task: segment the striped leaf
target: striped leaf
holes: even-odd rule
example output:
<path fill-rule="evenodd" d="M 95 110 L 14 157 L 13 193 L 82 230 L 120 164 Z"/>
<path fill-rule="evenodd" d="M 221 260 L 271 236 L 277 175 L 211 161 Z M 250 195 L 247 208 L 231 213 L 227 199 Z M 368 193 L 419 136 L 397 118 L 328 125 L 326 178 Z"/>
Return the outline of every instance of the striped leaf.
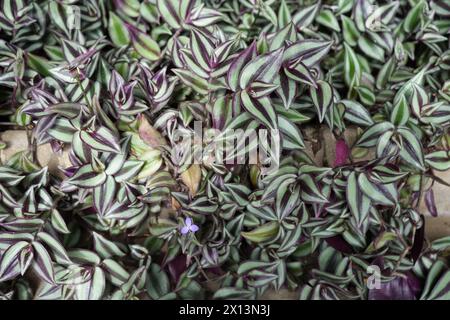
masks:
<path fill-rule="evenodd" d="M 189 19 L 189 24 L 198 27 L 207 27 L 216 23 L 223 19 L 223 14 L 219 11 L 210 8 L 206 8 L 201 5 L 199 5 L 187 14 L 191 13 Z M 190 0 L 193 5 L 196 1 Z"/>
<path fill-rule="evenodd" d="M 87 164 L 80 167 L 74 175 L 67 180 L 67 183 L 74 185 L 81 188 L 91 188 L 96 187 L 104 183 L 107 177 L 105 172 L 95 172 L 93 167 L 91 164 Z"/>
<path fill-rule="evenodd" d="M 300 41 L 293 43 L 287 47 L 284 53 L 283 58 L 283 63 L 295 61 L 300 59 L 303 64 L 307 67 L 313 66 L 321 61 L 326 55 L 329 51 L 332 45 L 332 41 L 306 40 L 300 40 Z"/>
<path fill-rule="evenodd" d="M 395 69 L 395 60 L 392 56 L 391 58 L 387 60 L 380 70 L 377 76 L 376 81 L 376 87 L 379 89 L 383 89 L 390 80 Z"/>
<path fill-rule="evenodd" d="M 20 255 L 22 251 L 29 247 L 29 243 L 25 241 L 19 241 L 12 245 L 7 248 L 7 250 L 3 252 L 1 259 L 0 266 L 0 280 L 5 281 L 14 278 L 20 274 L 19 259 Z"/>
<path fill-rule="evenodd" d="M 60 103 L 54 104 L 45 109 L 44 111 L 33 114 L 38 117 L 42 116 L 53 115 L 53 114 L 60 115 L 66 118 L 71 119 L 72 119 L 78 116 L 82 111 L 86 111 L 86 106 L 78 103 L 70 103 L 66 102 L 68 103 Z"/>
<path fill-rule="evenodd" d="M 355 53 L 351 47 L 345 43 L 344 44 L 344 79 L 346 84 L 351 88 L 355 86 L 359 86 L 361 78 L 362 72 L 361 68 L 360 63 Z"/>
<path fill-rule="evenodd" d="M 207 71 L 210 71 L 211 65 L 210 67 L 211 56 L 214 50 L 214 46 L 210 39 L 203 33 L 196 29 L 191 29 L 190 47 L 191 51 L 196 63 L 202 68 Z"/>
<path fill-rule="evenodd" d="M 360 36 L 360 33 L 356 27 L 355 24 L 352 19 L 342 14 L 341 18 L 342 22 L 343 36 L 346 43 L 351 46 L 356 46 L 357 43 Z"/>
<path fill-rule="evenodd" d="M 229 70 L 227 74 L 227 83 L 229 87 L 232 91 L 237 91 L 239 86 L 240 77 L 243 69 L 256 55 L 256 42 L 252 42 L 249 47 L 242 51 L 234 60 L 230 66 Z"/>
<path fill-rule="evenodd" d="M 123 203 L 115 202 L 109 208 L 104 216 L 105 219 L 126 220 L 129 220 L 139 215 L 144 212 L 145 212 L 146 208 L 147 207 L 141 206 L 130 206 L 130 204 L 126 202 Z"/>
<path fill-rule="evenodd" d="M 127 28 L 126 28 L 125 24 L 114 12 L 110 11 L 109 14 L 109 20 L 108 27 L 109 35 L 113 43 L 118 46 L 124 46 L 129 44 L 130 42 L 130 35 Z"/>
<path fill-rule="evenodd" d="M 441 171 L 445 171 L 450 169 L 450 152 L 448 151 L 436 151 L 431 153 L 430 153 L 425 156 L 425 162 L 431 167 L 436 170 Z"/>
<path fill-rule="evenodd" d="M 381 62 L 384 62 L 385 58 L 385 53 L 382 47 L 378 45 L 373 41 L 366 36 L 361 36 L 358 41 L 358 46 L 361 51 L 367 56 Z"/>
<path fill-rule="evenodd" d="M 124 182 L 133 178 L 138 174 L 144 165 L 145 163 L 144 161 L 134 160 L 127 160 L 129 161 L 125 161 L 122 167 L 114 176 L 116 181 L 120 183 L 120 182 Z"/>
<path fill-rule="evenodd" d="M 78 300 L 97 300 L 101 299 L 105 290 L 106 285 L 106 281 L 105 272 L 99 267 L 94 267 L 89 270 L 89 280 L 77 285 L 75 288 L 76 295 Z"/>
<path fill-rule="evenodd" d="M 427 275 L 420 299 L 421 300 L 446 300 L 450 299 L 450 291 L 447 289 L 450 285 L 450 272 L 444 262 L 437 260 L 431 267 Z"/>
<path fill-rule="evenodd" d="M 98 186 L 93 189 L 93 196 L 94 206 L 100 216 L 104 216 L 107 211 L 114 201 L 116 194 L 117 189 L 117 185 L 114 178 L 110 176 L 108 176 L 103 184 Z"/>
<path fill-rule="evenodd" d="M 329 201 L 322 192 L 319 184 L 313 176 L 308 174 L 303 174 L 300 178 L 302 183 L 301 184 L 301 196 L 302 200 L 308 203 L 326 203 Z"/>
<path fill-rule="evenodd" d="M 287 5 L 285 0 L 282 0 L 278 11 L 278 28 L 282 28 L 286 26 L 292 19 L 289 7 Z"/>
<path fill-rule="evenodd" d="M 278 115 L 278 121 L 280 129 L 282 133 L 283 138 L 282 143 L 283 141 L 283 148 L 290 149 L 290 150 L 295 149 L 304 149 L 305 145 L 303 139 L 300 129 L 294 124 L 290 121 L 284 117 Z"/>
<path fill-rule="evenodd" d="M 258 81 L 268 83 L 272 83 L 278 73 L 281 66 L 284 48 L 281 48 L 274 51 L 258 56 L 247 63 L 240 74 L 239 79 L 239 84 L 241 89 L 247 88 L 250 83 L 254 81 Z"/>
<path fill-rule="evenodd" d="M 355 89 L 357 92 L 360 100 L 363 104 L 367 106 L 371 106 L 375 104 L 376 100 L 376 98 L 374 92 L 370 89 L 366 87 L 362 86 L 358 86 L 360 87 L 355 87 Z"/>
<path fill-rule="evenodd" d="M 44 244 L 50 249 L 56 262 L 63 265 L 68 265 L 72 264 L 72 262 L 69 257 L 66 250 L 63 246 L 59 241 L 58 239 L 48 233 L 40 231 L 37 235 L 39 239 Z"/>
<path fill-rule="evenodd" d="M 297 26 L 299 28 L 307 28 L 314 20 L 321 7 L 321 2 L 316 2 L 318 3 L 305 7 L 301 8 L 293 17 L 293 21 Z"/>
<path fill-rule="evenodd" d="M 179 10 L 181 0 L 157 0 L 156 2 L 158 10 L 161 16 L 168 25 L 174 29 L 178 29 L 181 28 L 182 21 L 181 20 Z"/>
<path fill-rule="evenodd" d="M 51 212 L 51 223 L 53 227 L 57 231 L 64 234 L 69 234 L 70 232 L 70 230 L 68 228 L 66 223 L 61 215 L 58 210 L 54 209 Z"/>
<path fill-rule="evenodd" d="M 251 231 L 246 232 L 242 232 L 241 235 L 246 239 L 252 242 L 259 243 L 272 240 L 278 233 L 279 229 L 279 225 L 278 222 L 274 221 L 273 222 L 269 222 L 256 228 Z"/>
<path fill-rule="evenodd" d="M 328 10 L 324 9 L 326 10 L 321 10 L 319 14 L 316 18 L 316 22 L 320 24 L 337 32 L 341 31 L 339 24 L 335 16 L 331 10 Z"/>
<path fill-rule="evenodd" d="M 403 27 L 404 31 L 409 32 L 411 32 L 415 30 L 419 25 L 421 21 L 421 19 L 425 9 L 427 8 L 425 1 L 421 0 L 415 4 L 415 5 L 408 13 L 404 21 L 403 22 Z"/>
<path fill-rule="evenodd" d="M 293 42 L 297 40 L 297 36 L 295 26 L 293 23 L 289 23 L 275 34 L 270 43 L 269 50 L 272 51 L 280 48 L 284 46 L 285 45 L 285 41 L 289 41 Z"/>
<path fill-rule="evenodd" d="M 251 97 L 256 99 L 267 96 L 269 95 L 279 87 L 277 84 L 267 83 L 263 82 L 255 81 L 249 85 L 248 92 Z"/>
<path fill-rule="evenodd" d="M 291 79 L 298 82 L 306 84 L 310 86 L 317 88 L 317 83 L 315 78 L 310 71 L 301 61 L 301 59 L 298 59 L 297 61 L 287 67 L 284 68 L 284 71 L 287 76 Z"/>
<path fill-rule="evenodd" d="M 410 115 L 409 107 L 406 99 L 405 96 L 402 96 L 395 106 L 391 114 L 390 122 L 392 123 L 396 126 L 402 126 L 406 124 L 408 122 Z"/>
<path fill-rule="evenodd" d="M 397 192 L 396 188 L 392 185 L 384 185 L 380 183 L 375 183 L 369 180 L 365 173 L 360 173 L 358 177 L 358 185 L 361 191 L 376 204 L 380 204 L 388 206 L 392 206 L 396 203 L 397 199 Z"/>
<path fill-rule="evenodd" d="M 362 135 L 360 137 L 357 142 L 357 146 L 360 147 L 371 147 L 375 146 L 378 140 L 381 135 L 388 131 L 392 131 L 394 129 L 394 125 L 392 123 L 388 122 L 381 122 L 373 125 L 366 129 Z"/>
<path fill-rule="evenodd" d="M 121 151 L 119 143 L 117 138 L 115 134 L 110 130 L 105 127 L 101 126 L 96 129 L 92 131 L 91 130 L 87 131 L 81 131 L 80 136 L 81 140 L 87 145 L 95 150 L 108 152 L 115 153 L 120 153 Z"/>
<path fill-rule="evenodd" d="M 95 232 L 92 233 L 93 236 L 94 248 L 97 253 L 103 258 L 108 258 L 116 256 L 121 257 L 125 255 L 125 252 L 122 251 L 118 246 L 118 245 L 99 234 Z"/>
<path fill-rule="evenodd" d="M 34 269 L 41 279 L 51 284 L 55 283 L 53 263 L 49 254 L 45 248 L 41 243 L 34 241 L 32 244 L 34 250 L 35 258 L 33 265 Z"/>
<path fill-rule="evenodd" d="M 338 104 L 343 104 L 345 108 L 344 117 L 347 120 L 357 125 L 362 126 L 370 126 L 373 124 L 373 120 L 370 115 L 366 108 L 360 104 L 354 101 L 350 100 L 341 100 Z"/>
<path fill-rule="evenodd" d="M 312 101 L 316 109 L 318 116 L 320 122 L 324 122 L 323 121 L 327 112 L 331 107 L 333 103 L 333 89 L 331 85 L 327 82 L 318 79 L 317 84 L 317 88 L 313 87 L 310 87 L 310 93 Z"/>
<path fill-rule="evenodd" d="M 281 70 L 279 79 L 280 83 L 276 91 L 277 95 L 281 98 L 283 105 L 285 109 L 289 109 L 293 102 L 297 94 L 297 86 L 294 80 L 290 79 L 283 70 L 282 72 Z"/>
<path fill-rule="evenodd" d="M 154 61 L 160 59 L 161 51 L 157 42 L 150 37 L 150 36 L 136 28 L 128 25 L 128 30 L 130 31 L 131 39 L 132 44 L 137 53 L 147 60 Z"/>
<path fill-rule="evenodd" d="M 421 143 L 417 136 L 408 128 L 403 127 L 396 130 L 401 135 L 402 139 L 402 147 L 400 151 L 400 156 L 404 161 L 421 170 L 425 170 L 424 163 L 424 157 Z"/>
<path fill-rule="evenodd" d="M 209 86 L 207 80 L 204 79 L 196 75 L 190 71 L 189 70 L 181 69 L 172 69 L 172 70 L 177 76 L 181 81 L 189 87 L 193 89 L 200 94 L 202 94 L 206 95 L 208 92 Z"/>
<path fill-rule="evenodd" d="M 360 226 L 365 222 L 368 217 L 369 211 L 371 206 L 371 202 L 370 198 L 365 195 L 362 191 L 358 183 L 357 173 L 353 172 L 348 176 L 346 192 L 346 197 L 349 208 L 351 213 L 355 218 L 359 226 Z"/>
<path fill-rule="evenodd" d="M 241 97 L 242 104 L 246 111 L 267 127 L 273 129 L 278 129 L 278 120 L 275 111 L 271 102 L 268 97 L 264 97 L 256 99 L 252 98 L 246 91 L 241 91 L 240 97 Z"/>

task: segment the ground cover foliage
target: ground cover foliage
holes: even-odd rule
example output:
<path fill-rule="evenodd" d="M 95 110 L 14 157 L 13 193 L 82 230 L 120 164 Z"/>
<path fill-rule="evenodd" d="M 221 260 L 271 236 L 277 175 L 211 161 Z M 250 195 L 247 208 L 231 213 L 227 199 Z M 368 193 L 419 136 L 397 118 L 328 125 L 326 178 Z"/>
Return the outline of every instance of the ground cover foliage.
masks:
<path fill-rule="evenodd" d="M 450 4 L 447 0 L 374 1 L 368 0 L 312 1 L 276 0 L 71 0 L 51 1 L 1 0 L 0 7 L 0 111 L 2 130 L 18 128 L 29 132 L 29 150 L 17 154 L 0 167 L 0 297 L 10 299 L 257 299 L 274 290 L 289 290 L 296 299 L 449 299 L 450 273 L 446 264 L 450 238 L 425 241 L 423 213 L 417 208 L 422 197 L 431 215 L 439 215 L 431 185 L 450 183 L 440 178 L 440 172 L 450 169 L 449 148 L 450 105 L 449 56 Z M 268 172 L 266 158 L 254 163 L 223 162 L 214 147 L 222 137 L 218 135 L 199 139 L 193 124 L 202 123 L 201 131 L 236 129 L 280 132 L 277 169 Z M 312 143 L 313 154 L 321 146 L 315 137 L 304 134 L 307 127 L 330 129 L 336 141 L 334 163 L 317 164 L 307 150 Z M 68 152 L 71 165 L 53 173 L 36 161 L 36 147 L 49 142 L 56 154 Z M 204 151 L 198 164 L 178 140 L 180 132 L 194 140 L 195 153 Z M 247 159 L 240 139 L 227 160 Z M 348 129 L 357 134 L 353 145 L 343 138 Z"/>

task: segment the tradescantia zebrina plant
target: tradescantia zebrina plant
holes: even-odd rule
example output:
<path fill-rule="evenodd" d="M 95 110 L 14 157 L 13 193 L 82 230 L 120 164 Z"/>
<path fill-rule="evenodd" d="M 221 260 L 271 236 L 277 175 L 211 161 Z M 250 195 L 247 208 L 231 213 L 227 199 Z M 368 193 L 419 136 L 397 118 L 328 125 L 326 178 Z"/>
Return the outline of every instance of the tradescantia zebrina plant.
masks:
<path fill-rule="evenodd" d="M 450 3 L 445 0 L 374 1 L 368 0 L 311 1 L 293 0 L 124 0 L 26 1 L 0 0 L 0 114 L 4 128 L 26 129 L 30 136 L 29 148 L 6 161 L 0 168 L 0 297 L 9 299 L 257 299 L 279 290 L 288 290 L 294 299 L 449 299 L 450 271 L 445 258 L 450 248 L 450 237 L 428 242 L 424 235 L 424 217 L 419 205 L 423 198 L 431 215 L 440 214 L 434 201 L 433 184 L 450 185 L 439 173 L 450 169 Z M 49 143 L 55 153 L 67 155 L 71 163 L 52 173 L 36 161 L 36 147 Z M 279 142 L 265 143 L 237 134 L 241 132 L 262 132 Z M 328 132 L 334 158 L 317 159 L 330 144 L 322 140 L 321 132 Z M 230 147 L 223 134 L 232 128 L 234 145 Z M 271 155 L 248 156 L 255 147 Z M 218 146 L 225 141 L 226 157 Z"/>

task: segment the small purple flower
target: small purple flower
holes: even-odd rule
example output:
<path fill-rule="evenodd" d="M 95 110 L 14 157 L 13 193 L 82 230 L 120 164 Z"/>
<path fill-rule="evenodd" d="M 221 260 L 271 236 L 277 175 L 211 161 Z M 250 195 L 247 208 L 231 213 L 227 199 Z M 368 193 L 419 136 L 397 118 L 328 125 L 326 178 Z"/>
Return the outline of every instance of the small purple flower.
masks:
<path fill-rule="evenodd" d="M 181 228 L 181 234 L 185 235 L 189 232 L 193 232 L 194 233 L 199 230 L 199 227 L 197 225 L 193 224 L 193 222 L 191 218 L 186 218 L 185 221 L 185 226 Z"/>

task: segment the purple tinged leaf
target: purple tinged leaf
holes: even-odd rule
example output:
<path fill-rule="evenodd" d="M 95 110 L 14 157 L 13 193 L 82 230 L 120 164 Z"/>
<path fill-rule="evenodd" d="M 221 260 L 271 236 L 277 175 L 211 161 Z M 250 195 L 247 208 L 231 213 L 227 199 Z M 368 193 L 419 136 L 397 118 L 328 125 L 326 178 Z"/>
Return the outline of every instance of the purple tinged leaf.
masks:
<path fill-rule="evenodd" d="M 22 250 L 27 250 L 29 243 L 25 241 L 19 241 L 14 244 L 8 247 L 3 253 L 1 258 L 0 267 L 0 281 L 4 281 L 9 280 L 15 277 L 20 274 L 19 260 Z"/>
<path fill-rule="evenodd" d="M 348 100 L 340 100 L 338 104 L 342 104 L 345 108 L 345 112 L 344 115 L 345 119 L 356 124 L 360 126 L 371 126 L 374 122 L 370 114 L 367 109 L 356 101 Z"/>
<path fill-rule="evenodd" d="M 416 230 L 414 237 L 413 244 L 411 250 L 411 256 L 414 262 L 416 262 L 420 256 L 421 255 L 424 243 L 425 233 L 425 220 L 423 216 L 421 215 L 422 224 L 420 228 Z"/>
<path fill-rule="evenodd" d="M 400 127 L 396 130 L 402 137 L 402 142 L 403 144 L 400 150 L 400 156 L 404 161 L 413 166 L 421 170 L 421 171 L 425 171 L 424 158 L 422 144 L 418 137 L 416 135 L 411 129 L 404 127 Z"/>
<path fill-rule="evenodd" d="M 350 254 L 354 251 L 351 245 L 340 235 L 337 235 L 332 237 L 326 238 L 325 239 L 328 245 L 339 251 L 343 253 Z"/>
<path fill-rule="evenodd" d="M 299 60 L 307 67 L 313 66 L 322 60 L 329 51 L 333 43 L 334 42 L 329 41 L 309 40 L 301 40 L 291 44 L 286 48 L 283 58 L 283 63 L 288 63 Z"/>
<path fill-rule="evenodd" d="M 80 188 L 92 188 L 100 185 L 104 183 L 107 177 L 105 172 L 95 172 L 91 164 L 86 164 L 88 165 L 81 166 L 75 174 L 67 180 L 68 184 L 76 186 Z"/>
<path fill-rule="evenodd" d="M 369 212 L 371 204 L 371 199 L 364 194 L 358 184 L 358 178 L 356 172 L 351 172 L 349 176 L 348 176 L 346 192 L 346 197 L 347 203 L 351 213 L 355 218 L 358 223 L 358 227 L 362 226 L 368 217 Z"/>
<path fill-rule="evenodd" d="M 34 269 L 43 280 L 51 284 L 55 283 L 53 263 L 49 254 L 45 248 L 41 243 L 37 242 L 32 243 L 36 257 L 33 265 Z"/>
<path fill-rule="evenodd" d="M 270 94 L 278 88 L 278 85 L 274 84 L 256 81 L 251 83 L 248 90 L 249 94 L 252 98 L 258 98 L 270 95 Z"/>
<path fill-rule="evenodd" d="M 192 88 L 200 94 L 204 95 L 208 94 L 209 85 L 207 81 L 188 70 L 182 69 L 172 69 L 172 70 L 183 83 Z"/>
<path fill-rule="evenodd" d="M 137 28 L 127 23 L 127 27 L 131 37 L 131 41 L 136 52 L 142 56 L 142 57 L 151 61 L 155 61 L 160 59 L 161 53 L 158 43 L 154 40 L 147 34 L 143 32 Z"/>
<path fill-rule="evenodd" d="M 420 281 L 412 272 L 408 272 L 405 277 L 399 276 L 390 281 L 380 283 L 380 287 L 378 290 L 377 288 L 369 289 L 368 300 L 416 300 L 418 296 L 422 289 Z"/>
<path fill-rule="evenodd" d="M 275 78 L 278 73 L 281 66 L 284 49 L 285 48 L 281 48 L 276 50 L 256 57 L 246 64 L 241 73 L 239 77 L 239 84 L 241 89 L 247 88 L 250 83 L 254 81 L 259 81 L 267 83 L 271 83 Z"/>
<path fill-rule="evenodd" d="M 397 201 L 398 197 L 398 191 L 394 183 L 388 184 L 383 184 L 379 182 L 374 180 L 369 174 L 360 173 L 358 177 L 358 185 L 364 194 L 368 197 L 375 203 L 384 205 L 389 206 L 394 206 Z"/>
<path fill-rule="evenodd" d="M 146 212 L 147 209 L 144 205 L 140 204 L 135 206 L 131 206 L 130 203 L 126 202 L 123 203 L 115 202 L 109 209 L 105 215 L 104 214 L 104 218 L 110 219 L 121 220 L 131 220 L 131 219 L 136 217 L 141 214 Z"/>
<path fill-rule="evenodd" d="M 80 136 L 81 140 L 89 146 L 94 149 L 100 151 L 115 153 L 120 153 L 121 149 L 118 140 L 116 136 L 112 131 L 105 127 L 102 126 L 92 131 L 91 130 L 87 131 L 81 131 Z"/>
<path fill-rule="evenodd" d="M 182 273 L 186 271 L 187 267 L 187 260 L 185 255 L 178 255 L 172 260 L 168 263 L 167 267 L 170 275 L 172 279 L 173 283 L 178 283 L 179 280 Z"/>
<path fill-rule="evenodd" d="M 208 8 L 206 8 L 201 5 L 193 9 L 189 19 L 187 22 L 188 23 L 197 27 L 206 27 L 211 25 L 217 22 L 222 19 L 223 15 L 222 13 L 216 10 Z"/>
<path fill-rule="evenodd" d="M 108 210 L 112 204 L 116 195 L 116 191 L 117 187 L 113 176 L 108 176 L 105 182 L 99 186 L 95 187 L 93 190 L 93 197 L 94 205 L 100 217 L 103 217 Z"/>
<path fill-rule="evenodd" d="M 211 114 L 212 120 L 212 126 L 214 129 L 223 130 L 227 121 L 231 118 L 231 103 L 230 98 L 226 96 L 222 96 L 217 99 L 214 104 L 212 110 Z"/>
<path fill-rule="evenodd" d="M 283 105 L 285 109 L 289 109 L 290 107 L 297 95 L 297 86 L 296 82 L 288 77 L 284 71 L 280 71 L 280 85 L 277 89 L 276 91 L 277 95 L 282 99 Z"/>
<path fill-rule="evenodd" d="M 191 16 L 195 5 L 197 1 L 195 0 L 184 0 L 180 1 L 178 0 L 178 8 L 180 16 L 184 21 L 189 21 L 189 19 Z"/>
<path fill-rule="evenodd" d="M 343 139 L 338 139 L 336 143 L 335 150 L 335 158 L 333 166 L 335 167 L 344 165 L 346 163 L 350 153 L 349 147 L 347 145 L 345 140 Z"/>
<path fill-rule="evenodd" d="M 237 91 L 239 86 L 239 81 L 242 70 L 246 64 L 252 60 L 256 55 L 256 42 L 254 41 L 251 45 L 239 54 L 232 63 L 228 72 L 227 77 L 227 83 L 229 87 L 232 91 Z"/>
<path fill-rule="evenodd" d="M 264 97 L 257 99 L 251 98 L 249 94 L 245 91 L 241 91 L 241 96 L 242 104 L 247 111 L 258 120 L 266 126 L 272 129 L 278 129 L 278 120 L 270 99 L 268 97 Z"/>
<path fill-rule="evenodd" d="M 429 188 L 425 193 L 425 203 L 427 208 L 429 212 L 433 217 L 437 217 L 438 215 L 438 211 L 436 205 L 434 196 L 434 192 L 432 188 Z"/>
<path fill-rule="evenodd" d="M 316 108 L 318 117 L 320 122 L 324 122 L 325 116 L 328 111 L 332 106 L 334 93 L 333 87 L 327 82 L 319 80 L 316 88 L 312 86 L 310 88 L 310 93 L 313 103 Z"/>
<path fill-rule="evenodd" d="M 294 15 L 292 19 L 298 28 L 307 28 L 314 20 L 318 12 L 321 7 L 321 1 L 316 1 L 318 2 L 314 4 L 309 6 L 303 7 Z"/>
<path fill-rule="evenodd" d="M 180 17 L 179 8 L 179 1 L 175 0 L 157 0 L 156 2 L 158 10 L 161 16 L 169 25 L 171 27 L 174 29 L 179 29 L 181 26 L 182 22 Z"/>
<path fill-rule="evenodd" d="M 204 34 L 197 29 L 193 29 L 191 32 L 190 45 L 190 49 L 195 62 L 205 70 L 209 72 L 211 68 L 211 63 L 213 50 L 214 46 L 210 39 Z"/>
<path fill-rule="evenodd" d="M 317 85 L 315 77 L 313 76 L 308 67 L 305 66 L 301 61 L 301 59 L 298 59 L 297 61 L 291 64 L 284 68 L 286 75 L 290 78 L 298 82 L 300 82 L 308 85 L 317 88 Z"/>

